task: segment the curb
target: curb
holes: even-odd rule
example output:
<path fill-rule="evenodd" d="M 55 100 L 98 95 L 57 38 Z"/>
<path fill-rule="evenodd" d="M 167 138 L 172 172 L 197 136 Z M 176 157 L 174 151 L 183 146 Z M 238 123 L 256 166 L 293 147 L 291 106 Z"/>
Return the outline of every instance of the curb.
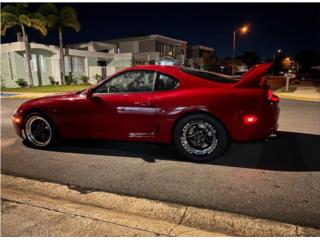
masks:
<path fill-rule="evenodd" d="M 175 224 L 200 229 L 206 231 L 225 233 L 228 235 L 249 236 L 320 236 L 320 229 L 306 227 L 289 224 L 271 220 L 260 219 L 242 215 L 192 207 L 177 204 L 126 196 L 121 196 L 116 194 L 101 192 L 79 192 L 71 189 L 76 189 L 76 186 L 67 186 L 54 183 L 44 182 L 6 175 L 1 174 L 1 179 L 2 191 L 7 191 L 24 192 L 27 194 L 33 194 L 53 198 L 93 207 L 97 207 L 110 210 L 168 222 Z"/>
<path fill-rule="evenodd" d="M 51 95 L 58 94 L 58 92 L 39 93 L 35 93 L 29 92 L 31 93 L 17 92 L 0 92 L 3 94 L 8 94 L 9 96 L 1 96 L 1 99 L 23 99 L 38 98 Z M 13 96 L 10 96 L 11 94 Z M 61 93 L 63 93 L 62 91 Z"/>
<path fill-rule="evenodd" d="M 313 98 L 304 97 L 296 96 L 289 96 L 285 94 L 279 93 L 275 93 L 277 96 L 283 99 L 295 100 L 300 101 L 305 101 L 316 102 L 320 102 L 320 97 L 319 99 Z"/>
<path fill-rule="evenodd" d="M 4 210 L 5 215 L 2 224 L 6 226 L 2 234 L 4 236 L 51 236 L 55 237 L 60 236 L 67 237 L 94 236 L 98 237 L 105 236 L 139 236 L 143 237 L 150 236 L 156 236 L 175 237 L 180 236 L 189 237 L 196 236 L 215 237 L 230 236 L 219 232 L 207 231 L 182 225 L 156 219 L 149 218 L 124 212 L 117 211 L 91 205 L 74 202 L 59 198 L 54 198 L 38 194 L 5 188 L 2 193 L 2 202 L 11 204 L 11 208 L 10 212 Z M 16 229 L 15 223 L 21 220 L 28 225 L 27 229 Z M 59 223 L 52 219 L 52 215 L 63 216 L 63 221 Z M 38 218 L 34 221 L 32 220 L 35 216 Z M 101 227 L 102 223 L 106 226 Z M 84 227 L 84 231 L 80 230 Z M 44 217 L 47 214 L 48 218 Z"/>
<path fill-rule="evenodd" d="M 283 88 L 280 88 L 274 91 L 273 93 L 279 97 L 279 98 L 292 100 L 303 101 L 320 102 L 320 95 L 319 93 L 319 98 L 314 98 L 298 96 L 291 96 L 286 93 L 281 93 L 282 90 L 286 88 L 285 87 L 281 87 Z"/>

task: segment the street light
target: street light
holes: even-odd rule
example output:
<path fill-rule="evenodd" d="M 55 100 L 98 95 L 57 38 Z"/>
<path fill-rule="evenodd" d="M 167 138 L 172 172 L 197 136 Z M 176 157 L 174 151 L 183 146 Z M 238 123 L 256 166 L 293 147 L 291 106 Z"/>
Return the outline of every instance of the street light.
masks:
<path fill-rule="evenodd" d="M 276 53 L 279 53 L 283 52 L 282 51 L 282 49 L 278 49 L 277 52 L 275 53 L 273 53 L 273 64 L 272 73 L 274 77 L 274 73 L 275 63 Z"/>
<path fill-rule="evenodd" d="M 245 34 L 249 31 L 249 27 L 247 26 L 242 26 L 242 27 L 237 29 L 233 31 L 233 50 L 232 67 L 232 75 L 234 75 L 235 65 L 235 59 L 236 43 L 236 33 L 239 32 L 241 34 Z"/>
<path fill-rule="evenodd" d="M 240 27 L 240 31 L 243 35 L 244 34 L 248 32 L 248 28 L 249 27 L 245 26 L 241 28 Z"/>

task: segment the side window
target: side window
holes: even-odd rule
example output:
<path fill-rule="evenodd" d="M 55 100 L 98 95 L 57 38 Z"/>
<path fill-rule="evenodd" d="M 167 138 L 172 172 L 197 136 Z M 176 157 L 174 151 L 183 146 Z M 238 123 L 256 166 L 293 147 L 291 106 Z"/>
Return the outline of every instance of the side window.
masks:
<path fill-rule="evenodd" d="M 156 83 L 156 87 L 155 89 L 159 91 L 164 90 L 168 90 L 173 89 L 177 86 L 178 82 L 174 79 L 166 75 L 160 74 L 159 73 L 158 78 Z"/>
<path fill-rule="evenodd" d="M 156 77 L 156 73 L 155 72 L 145 71 L 129 71 L 119 75 L 114 77 L 115 78 L 110 79 L 101 85 L 97 87 L 94 91 L 96 93 L 117 93 L 134 92 L 138 92 L 153 91 L 155 81 Z"/>

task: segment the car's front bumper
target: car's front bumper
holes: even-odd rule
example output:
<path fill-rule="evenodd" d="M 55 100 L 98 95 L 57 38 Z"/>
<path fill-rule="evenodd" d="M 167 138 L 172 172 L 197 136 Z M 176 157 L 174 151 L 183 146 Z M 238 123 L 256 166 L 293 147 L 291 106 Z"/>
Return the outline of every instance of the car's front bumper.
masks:
<path fill-rule="evenodd" d="M 19 137 L 24 138 L 24 137 L 22 129 L 22 118 L 21 118 L 17 115 L 13 115 L 12 118 L 12 122 L 15 130 L 18 136 L 21 136 Z"/>

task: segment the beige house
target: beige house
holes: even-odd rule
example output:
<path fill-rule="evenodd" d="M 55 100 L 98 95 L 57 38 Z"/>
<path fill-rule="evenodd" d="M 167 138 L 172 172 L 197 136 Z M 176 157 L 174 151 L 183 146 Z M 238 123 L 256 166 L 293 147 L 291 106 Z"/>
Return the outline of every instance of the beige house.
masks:
<path fill-rule="evenodd" d="M 166 57 L 170 57 L 176 60 L 176 62 L 180 64 L 184 64 L 186 59 L 187 42 L 182 40 L 172 38 L 156 34 L 151 35 L 117 39 L 102 41 L 106 43 L 113 44 L 117 49 L 117 53 L 128 53 L 139 54 L 147 57 L 148 61 L 157 61 L 162 58 Z"/>
<path fill-rule="evenodd" d="M 187 61 L 188 65 L 189 65 L 192 67 L 203 69 L 204 66 L 212 63 L 214 55 L 214 49 L 203 45 L 194 45 L 196 46 L 192 46 L 188 47 Z"/>

